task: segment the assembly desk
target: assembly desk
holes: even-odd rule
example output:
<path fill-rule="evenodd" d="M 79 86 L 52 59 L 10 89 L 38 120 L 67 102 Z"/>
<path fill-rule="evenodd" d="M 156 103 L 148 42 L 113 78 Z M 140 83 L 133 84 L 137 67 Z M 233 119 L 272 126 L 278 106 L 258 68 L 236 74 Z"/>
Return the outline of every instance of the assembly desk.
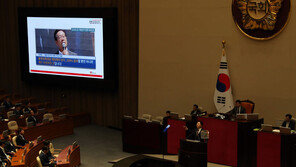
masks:
<path fill-rule="evenodd" d="M 3 131 L 8 129 L 7 124 L 10 121 L 16 121 L 19 127 L 25 127 L 27 126 L 26 119 L 30 114 L 26 114 L 21 118 L 14 118 L 9 120 L 7 119 L 0 121 L 0 133 L 4 132 Z M 38 122 L 42 122 L 44 113 L 38 113 L 40 114 L 36 114 L 35 117 L 37 121 Z M 48 109 L 46 110 L 50 113 L 54 113 L 59 109 L 57 108 L 53 108 L 52 109 Z"/>
<path fill-rule="evenodd" d="M 37 126 L 29 127 L 23 127 L 23 129 L 25 132 L 25 133 L 24 137 L 28 140 L 35 140 L 37 137 L 42 136 L 43 139 L 47 140 L 63 136 L 73 134 L 74 125 L 73 123 L 73 119 L 71 118 L 65 118 L 63 119 L 55 119 L 53 122 L 49 123 L 42 123 L 35 125 Z"/>
<path fill-rule="evenodd" d="M 257 162 L 256 164 L 256 160 L 254 164 L 258 167 L 292 167 L 296 166 L 295 158 L 296 154 L 296 134 L 283 134 L 279 133 L 265 132 L 259 131 L 257 134 L 257 145 Z"/>
<path fill-rule="evenodd" d="M 203 129 L 209 130 L 209 137 L 207 149 L 208 153 L 208 161 L 214 163 L 222 164 L 230 166 L 250 167 L 250 159 L 255 158 L 251 153 L 254 152 L 250 148 L 253 143 L 249 142 L 249 136 L 253 131 L 254 128 L 259 128 L 263 122 L 263 119 L 253 121 L 239 120 L 235 121 L 227 120 L 223 120 L 214 118 L 204 117 L 198 117 L 198 120 L 203 122 Z M 186 132 L 184 127 L 187 123 L 183 120 L 168 119 L 168 124 L 172 126 L 168 129 L 167 136 L 167 152 L 170 154 L 178 154 L 179 149 L 180 145 L 180 139 L 186 138 Z"/>
<path fill-rule="evenodd" d="M 80 165 L 81 164 L 80 151 L 80 146 L 75 146 L 77 147 L 73 148 L 73 145 L 71 145 L 65 148 L 65 149 L 61 151 L 57 158 L 57 166 L 60 167 L 75 167 Z"/>
<path fill-rule="evenodd" d="M 27 144 L 22 148 L 24 149 L 18 149 L 14 156 L 12 157 L 11 164 L 12 167 L 28 167 L 37 166 L 37 163 L 36 158 L 39 154 L 39 150 L 41 150 L 43 146 L 43 142 L 36 143 L 38 142 L 35 139 L 33 147 L 29 149 L 29 144 Z M 25 149 L 26 147 L 26 153 L 24 153 L 25 151 L 24 147 Z"/>
<path fill-rule="evenodd" d="M 140 120 L 129 118 L 123 118 L 122 123 L 122 135 L 123 151 L 128 152 L 140 154 L 141 153 L 161 153 L 162 151 L 162 142 L 165 140 L 162 140 L 162 135 L 161 131 L 162 127 L 159 123 L 148 122 Z"/>
<path fill-rule="evenodd" d="M 203 129 L 209 130 L 209 138 L 207 146 L 207 158 L 209 162 L 227 165 L 230 166 L 249 167 L 254 165 L 254 161 L 256 164 L 256 154 L 254 157 L 254 152 L 256 153 L 256 148 L 257 142 L 254 138 L 253 129 L 260 128 L 263 122 L 263 118 L 255 121 L 238 120 L 234 121 L 217 119 L 208 117 L 198 117 L 198 119 L 204 123 Z M 123 118 L 123 125 L 122 137 L 123 145 L 123 151 L 134 153 L 161 153 L 165 152 L 169 154 L 179 154 L 180 140 L 186 138 L 186 131 L 184 127 L 186 124 L 186 120 L 176 119 L 168 119 L 168 124 L 170 127 L 167 131 L 167 136 L 163 135 L 161 125 L 149 122 L 128 118 Z M 162 151 L 162 148 L 167 148 L 165 151 Z"/>

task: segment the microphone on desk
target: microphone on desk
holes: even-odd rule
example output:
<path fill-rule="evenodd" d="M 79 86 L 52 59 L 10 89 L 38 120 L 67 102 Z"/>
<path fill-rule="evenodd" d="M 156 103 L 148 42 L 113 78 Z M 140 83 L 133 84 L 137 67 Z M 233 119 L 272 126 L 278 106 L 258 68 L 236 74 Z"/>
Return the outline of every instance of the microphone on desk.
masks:
<path fill-rule="evenodd" d="M 170 125 L 167 125 L 165 129 L 163 130 L 164 134 L 170 127 Z"/>
<path fill-rule="evenodd" d="M 195 135 L 197 131 L 195 129 L 191 134 L 186 137 L 187 139 L 190 138 L 194 133 Z"/>
<path fill-rule="evenodd" d="M 162 157 L 164 161 L 164 140 L 163 142 L 164 138 L 163 136 L 165 135 L 162 135 L 162 145 L 161 143 L 162 149 L 162 153 L 163 157 Z M 164 128 L 163 133 L 165 133 L 170 127 L 170 125 L 167 125 L 165 129 Z"/>

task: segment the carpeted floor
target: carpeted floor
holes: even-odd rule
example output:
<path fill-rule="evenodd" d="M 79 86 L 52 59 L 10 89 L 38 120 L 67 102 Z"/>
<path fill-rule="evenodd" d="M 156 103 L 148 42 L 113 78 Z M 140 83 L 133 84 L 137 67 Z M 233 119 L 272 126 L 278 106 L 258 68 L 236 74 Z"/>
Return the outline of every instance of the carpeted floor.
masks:
<path fill-rule="evenodd" d="M 72 135 L 62 137 L 52 140 L 55 148 L 62 149 L 70 145 L 76 140 L 80 146 L 81 152 L 81 163 L 82 161 L 81 167 L 110 167 L 114 166 L 108 161 L 111 161 L 134 155 L 134 154 L 127 153 L 122 151 L 122 144 L 121 131 L 95 125 L 90 125 L 86 126 L 80 127 L 74 129 L 74 134 Z M 226 166 L 208 163 L 208 167 L 224 167 Z M 165 156 L 169 159 L 172 158 L 172 160 L 177 159 L 176 155 L 171 157 L 169 156 Z M 161 155 L 155 155 L 157 157 Z M 154 156 L 153 154 L 149 156 Z"/>
<path fill-rule="evenodd" d="M 93 125 L 86 126 L 80 127 L 74 129 L 74 134 L 55 139 L 52 141 L 55 148 L 62 149 L 71 144 L 76 140 L 80 146 L 81 152 L 81 167 L 112 167 L 112 164 L 108 163 L 108 161 L 121 158 L 130 156 L 135 154 L 126 153 L 122 151 L 121 131 L 116 130 L 104 127 Z"/>

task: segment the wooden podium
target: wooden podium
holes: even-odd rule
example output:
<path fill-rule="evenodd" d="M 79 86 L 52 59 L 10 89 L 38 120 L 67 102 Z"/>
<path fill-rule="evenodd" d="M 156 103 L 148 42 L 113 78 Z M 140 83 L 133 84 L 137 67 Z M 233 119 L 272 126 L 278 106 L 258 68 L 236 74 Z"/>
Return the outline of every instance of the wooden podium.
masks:
<path fill-rule="evenodd" d="M 180 146 L 178 162 L 181 165 L 185 167 L 193 167 L 191 166 L 198 167 L 207 167 L 207 143 L 203 142 L 196 141 L 184 139 L 181 139 L 180 142 Z"/>

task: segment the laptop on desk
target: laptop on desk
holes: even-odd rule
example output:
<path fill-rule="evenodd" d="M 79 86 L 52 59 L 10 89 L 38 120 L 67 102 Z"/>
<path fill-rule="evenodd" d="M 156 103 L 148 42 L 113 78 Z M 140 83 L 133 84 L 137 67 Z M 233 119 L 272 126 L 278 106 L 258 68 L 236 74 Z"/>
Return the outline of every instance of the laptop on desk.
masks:
<path fill-rule="evenodd" d="M 286 127 L 282 127 L 281 125 L 280 129 L 280 133 L 285 134 L 291 134 L 291 129 Z"/>
<path fill-rule="evenodd" d="M 247 120 L 252 120 L 253 121 L 258 120 L 259 116 L 259 113 L 254 113 L 250 114 L 247 114 Z"/>
<path fill-rule="evenodd" d="M 247 120 L 247 114 L 237 114 L 236 117 L 237 120 Z"/>
<path fill-rule="evenodd" d="M 272 129 L 272 125 L 268 124 L 263 124 L 261 125 L 262 131 L 267 132 L 272 132 L 273 128 Z"/>

